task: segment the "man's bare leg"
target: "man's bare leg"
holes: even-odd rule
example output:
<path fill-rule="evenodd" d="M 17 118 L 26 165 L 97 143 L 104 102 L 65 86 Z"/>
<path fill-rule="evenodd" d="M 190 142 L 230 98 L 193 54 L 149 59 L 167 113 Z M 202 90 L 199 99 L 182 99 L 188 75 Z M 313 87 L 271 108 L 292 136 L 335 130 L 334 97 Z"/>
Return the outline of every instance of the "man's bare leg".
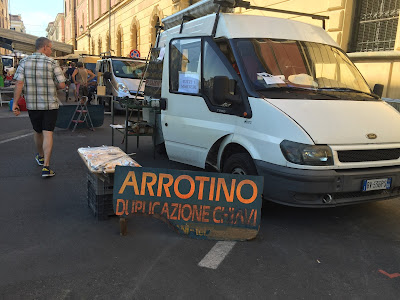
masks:
<path fill-rule="evenodd" d="M 42 158 L 44 156 L 43 145 L 43 133 L 34 132 L 34 140 L 37 151 Z"/>
<path fill-rule="evenodd" d="M 43 143 L 44 161 L 44 166 L 49 166 L 50 164 L 50 160 L 52 152 L 53 144 L 53 131 L 47 131 L 43 130 Z"/>

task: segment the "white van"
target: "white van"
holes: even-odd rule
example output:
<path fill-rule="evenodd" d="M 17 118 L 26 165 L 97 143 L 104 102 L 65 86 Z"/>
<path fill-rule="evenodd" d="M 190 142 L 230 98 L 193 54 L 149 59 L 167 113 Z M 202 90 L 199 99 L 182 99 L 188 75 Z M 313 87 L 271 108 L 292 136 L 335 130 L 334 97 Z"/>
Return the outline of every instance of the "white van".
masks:
<path fill-rule="evenodd" d="M 138 89 L 145 69 L 146 63 L 145 59 L 133 59 L 121 57 L 105 57 L 97 61 L 96 69 L 98 76 L 98 85 L 106 85 L 106 94 L 115 96 L 118 100 L 125 98 L 135 98 L 137 92 L 143 99 L 144 83 L 138 93 Z M 115 109 L 123 109 L 119 104 Z"/>
<path fill-rule="evenodd" d="M 15 72 L 15 67 L 14 69 L 15 63 L 15 58 L 12 56 L 6 55 L 2 55 L 1 57 L 3 65 L 4 68 L 7 73 L 14 74 Z"/>
<path fill-rule="evenodd" d="M 345 53 L 322 28 L 292 20 L 269 17 L 220 13 L 207 15 L 185 23 L 174 15 L 162 20 L 166 30 L 159 35 L 158 45 L 163 63 L 160 101 L 161 111 L 159 124 L 169 159 L 201 168 L 211 165 L 221 172 L 240 174 L 257 174 L 264 177 L 264 198 L 288 205 L 310 207 L 326 207 L 399 197 L 400 191 L 400 113 L 371 92 L 363 77 Z"/>

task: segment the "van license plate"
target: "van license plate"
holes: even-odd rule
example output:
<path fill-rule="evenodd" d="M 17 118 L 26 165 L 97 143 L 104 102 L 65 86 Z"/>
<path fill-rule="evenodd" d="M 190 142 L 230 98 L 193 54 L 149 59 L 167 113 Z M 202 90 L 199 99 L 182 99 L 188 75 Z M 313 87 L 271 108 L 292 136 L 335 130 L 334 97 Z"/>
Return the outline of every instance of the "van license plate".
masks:
<path fill-rule="evenodd" d="M 376 179 L 364 180 L 363 183 L 362 191 L 380 190 L 389 189 L 390 189 L 392 180 L 392 178 L 385 178 L 381 179 Z"/>

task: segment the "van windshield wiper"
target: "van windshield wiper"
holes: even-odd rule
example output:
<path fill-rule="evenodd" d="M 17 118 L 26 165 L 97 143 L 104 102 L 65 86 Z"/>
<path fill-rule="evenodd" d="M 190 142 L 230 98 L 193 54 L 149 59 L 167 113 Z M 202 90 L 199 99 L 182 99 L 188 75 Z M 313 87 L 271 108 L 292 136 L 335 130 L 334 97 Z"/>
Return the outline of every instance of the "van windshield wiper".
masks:
<path fill-rule="evenodd" d="M 363 94 L 367 95 L 376 99 L 379 99 L 379 96 L 366 92 L 350 88 L 318 88 L 318 90 L 328 91 L 343 92 L 352 92 L 356 93 Z"/>
<path fill-rule="evenodd" d="M 293 87 L 287 86 L 283 86 L 282 87 L 278 87 L 260 88 L 255 90 L 258 91 L 290 91 L 296 91 L 311 92 L 315 94 L 321 95 L 336 99 L 341 99 L 337 95 L 325 93 L 320 91 L 320 89 L 312 88 Z"/>

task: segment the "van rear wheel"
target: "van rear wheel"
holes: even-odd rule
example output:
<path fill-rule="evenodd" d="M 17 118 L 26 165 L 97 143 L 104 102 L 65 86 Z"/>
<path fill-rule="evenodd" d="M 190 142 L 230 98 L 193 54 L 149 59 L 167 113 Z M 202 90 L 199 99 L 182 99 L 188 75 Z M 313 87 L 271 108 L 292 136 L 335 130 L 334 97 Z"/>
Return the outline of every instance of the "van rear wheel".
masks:
<path fill-rule="evenodd" d="M 223 172 L 226 173 L 242 175 L 257 175 L 257 171 L 253 161 L 250 155 L 246 153 L 238 153 L 231 155 L 225 162 L 223 166 Z"/>

